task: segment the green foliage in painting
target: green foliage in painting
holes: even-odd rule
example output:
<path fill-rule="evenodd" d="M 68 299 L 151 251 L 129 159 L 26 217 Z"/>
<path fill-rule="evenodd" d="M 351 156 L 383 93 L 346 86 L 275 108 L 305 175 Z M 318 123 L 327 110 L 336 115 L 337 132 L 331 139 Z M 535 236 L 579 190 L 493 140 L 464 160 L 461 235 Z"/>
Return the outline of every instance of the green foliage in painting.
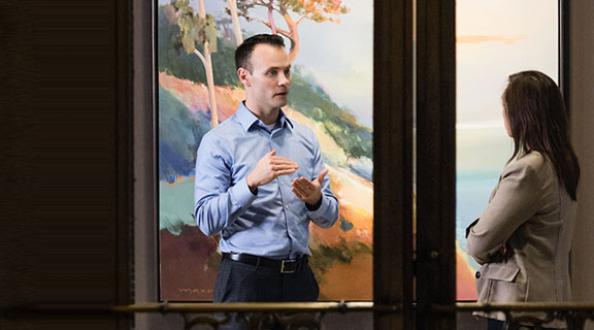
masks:
<path fill-rule="evenodd" d="M 165 229 L 174 235 L 180 235 L 184 226 L 195 226 L 195 221 L 193 213 L 193 196 L 194 180 L 187 179 L 183 181 L 175 183 L 169 183 L 161 181 L 159 184 L 159 198 L 160 202 L 159 213 L 159 229 Z"/>
<path fill-rule="evenodd" d="M 346 111 L 333 102 L 328 94 L 319 87 L 312 78 L 302 73 L 297 67 L 292 75 L 291 91 L 289 94 L 289 105 L 295 109 L 303 113 L 309 117 L 324 124 L 325 129 L 344 150 L 349 155 L 356 158 L 363 157 L 372 158 L 372 131 L 358 123 L 355 117 L 350 112 Z"/>
<path fill-rule="evenodd" d="M 312 267 L 323 273 L 327 271 L 335 263 L 349 264 L 353 259 L 353 258 L 359 254 L 372 254 L 372 249 L 364 243 L 356 241 L 348 242 L 342 237 L 337 245 L 331 246 L 321 245 L 316 248 L 311 248 L 312 256 L 310 260 Z"/>
<path fill-rule="evenodd" d="M 194 81 L 206 83 L 206 75 L 203 67 L 200 62 L 199 58 L 187 52 L 180 37 L 180 27 L 175 22 L 175 13 L 170 6 L 160 6 L 158 13 L 159 28 L 158 33 L 158 67 L 159 71 L 168 73 L 177 77 Z M 235 73 L 234 52 L 234 45 L 229 41 L 218 38 L 215 43 L 211 43 L 211 47 L 216 44 L 217 54 L 212 56 L 214 80 L 215 84 L 221 86 L 238 86 L 239 83 Z M 216 39 L 216 29 L 214 33 Z"/>
<path fill-rule="evenodd" d="M 167 91 L 160 87 L 159 90 L 159 161 L 159 179 L 171 182 L 179 175 L 187 176 L 193 174 L 197 147 L 202 137 L 210 128 L 208 118 L 204 115 L 200 117 L 193 118 L 184 105 Z"/>
<path fill-rule="evenodd" d="M 177 0 L 171 5 L 165 6 L 168 11 L 173 10 L 173 15 L 171 15 L 171 21 L 177 24 L 180 32 L 179 37 L 184 50 L 188 53 L 192 53 L 197 49 L 206 42 L 208 42 L 210 46 L 210 52 L 213 53 L 217 51 L 217 32 L 215 19 L 210 15 L 205 15 L 205 18 L 195 14 L 192 8 L 187 0 Z"/>

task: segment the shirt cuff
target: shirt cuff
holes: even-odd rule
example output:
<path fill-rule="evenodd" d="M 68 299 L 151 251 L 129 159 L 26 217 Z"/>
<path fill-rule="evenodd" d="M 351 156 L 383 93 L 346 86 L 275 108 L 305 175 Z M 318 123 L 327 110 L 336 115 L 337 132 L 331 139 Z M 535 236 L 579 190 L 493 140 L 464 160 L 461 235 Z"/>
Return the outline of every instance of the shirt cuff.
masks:
<path fill-rule="evenodd" d="M 252 193 L 247 183 L 247 179 L 243 179 L 234 186 L 230 188 L 230 196 L 233 203 L 241 207 L 244 207 L 252 203 L 258 196 Z"/>
<path fill-rule="evenodd" d="M 311 218 L 314 219 L 322 218 L 327 212 L 330 206 L 330 202 L 329 198 L 323 195 L 320 201 L 320 204 L 318 208 L 312 211 L 310 209 L 309 213 Z"/>
<path fill-rule="evenodd" d="M 309 204 L 305 203 L 308 210 L 308 211 L 312 212 L 318 210 L 322 203 L 323 197 L 325 196 L 321 195 L 319 200 L 314 205 L 310 206 Z"/>

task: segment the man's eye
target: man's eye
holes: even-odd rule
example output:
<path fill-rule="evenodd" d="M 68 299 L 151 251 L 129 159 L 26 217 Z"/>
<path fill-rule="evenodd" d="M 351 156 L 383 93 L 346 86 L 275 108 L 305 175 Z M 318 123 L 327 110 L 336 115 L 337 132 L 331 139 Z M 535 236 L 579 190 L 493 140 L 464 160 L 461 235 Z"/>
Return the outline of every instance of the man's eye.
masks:
<path fill-rule="evenodd" d="M 278 73 L 275 71 L 268 71 L 267 74 L 267 76 L 274 76 Z"/>
<path fill-rule="evenodd" d="M 291 71 L 288 69 L 284 71 L 285 74 L 288 78 L 291 74 Z"/>

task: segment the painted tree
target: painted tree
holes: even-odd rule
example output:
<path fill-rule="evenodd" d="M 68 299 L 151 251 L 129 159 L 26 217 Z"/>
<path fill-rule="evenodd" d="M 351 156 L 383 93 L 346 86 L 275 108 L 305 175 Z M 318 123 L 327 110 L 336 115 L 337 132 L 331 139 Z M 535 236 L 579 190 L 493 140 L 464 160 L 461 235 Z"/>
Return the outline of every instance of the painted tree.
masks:
<path fill-rule="evenodd" d="M 243 44 L 243 38 L 238 17 L 237 2 L 236 0 L 227 0 L 227 13 L 231 16 L 233 28 L 233 31 L 235 39 L 237 46 L 239 46 L 242 42 Z"/>
<path fill-rule="evenodd" d="M 215 128 L 218 124 L 218 117 L 212 61 L 211 54 L 216 52 L 217 40 L 217 35 L 215 19 L 206 13 L 204 0 L 198 0 L 199 9 L 197 15 L 189 4 L 189 0 L 174 0 L 170 3 L 174 11 L 176 22 L 180 30 L 179 36 L 181 44 L 186 52 L 190 54 L 195 54 L 200 60 L 205 70 L 206 75 L 209 101 L 209 105 L 211 116 L 211 126 Z"/>
<path fill-rule="evenodd" d="M 325 22 L 339 22 L 338 16 L 348 12 L 348 8 L 342 4 L 342 0 L 237 0 L 237 15 L 241 16 L 248 20 L 254 20 L 260 22 L 269 28 L 273 34 L 279 34 L 289 38 L 291 45 L 289 56 L 290 61 L 294 62 L 300 50 L 300 42 L 298 30 L 299 24 L 305 19 L 320 23 Z M 265 8 L 267 12 L 267 19 L 249 16 L 251 9 L 259 7 Z M 282 17 L 286 25 L 285 29 L 279 27 L 275 21 L 275 12 Z M 233 18 L 232 10 L 231 14 Z"/>

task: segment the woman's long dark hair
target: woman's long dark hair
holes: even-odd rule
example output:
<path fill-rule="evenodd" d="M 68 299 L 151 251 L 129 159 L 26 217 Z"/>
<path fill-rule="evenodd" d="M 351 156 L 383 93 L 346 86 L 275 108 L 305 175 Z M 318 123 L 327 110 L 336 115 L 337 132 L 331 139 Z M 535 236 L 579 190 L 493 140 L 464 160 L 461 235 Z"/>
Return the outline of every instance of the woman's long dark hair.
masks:
<path fill-rule="evenodd" d="M 514 152 L 510 160 L 514 158 L 520 153 L 527 153 L 531 151 L 538 151 L 548 157 L 554 166 L 557 176 L 573 200 L 577 199 L 576 192 L 580 174 L 579 164 L 568 137 L 568 114 L 560 90 L 554 81 L 546 75 L 537 71 L 523 71 L 510 76 L 508 85 L 503 94 L 504 106 L 514 141 Z"/>

